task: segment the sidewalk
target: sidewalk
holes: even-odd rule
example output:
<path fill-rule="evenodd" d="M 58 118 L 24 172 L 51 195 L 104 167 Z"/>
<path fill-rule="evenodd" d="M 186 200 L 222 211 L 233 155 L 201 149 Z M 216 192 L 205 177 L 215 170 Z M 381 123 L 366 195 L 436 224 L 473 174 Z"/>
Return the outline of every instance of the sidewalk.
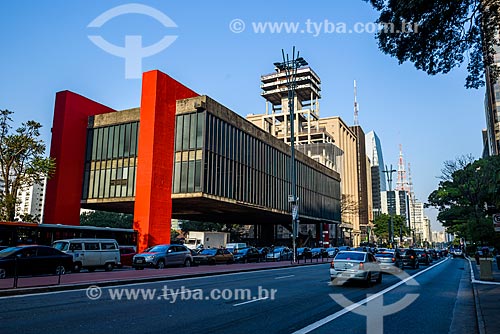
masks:
<path fill-rule="evenodd" d="M 70 273 L 62 276 L 48 276 L 20 277 L 17 283 L 17 288 L 14 288 L 14 278 L 9 278 L 0 280 L 0 297 L 52 291 L 72 290 L 86 288 L 90 285 L 109 286 L 136 283 L 141 283 L 215 275 L 226 274 L 291 267 L 329 263 L 332 259 L 320 259 L 306 262 L 292 263 L 290 261 L 249 263 L 236 263 L 228 265 L 223 264 L 211 266 L 206 265 L 187 267 L 171 267 L 160 270 L 156 269 L 134 270 L 130 269 L 114 270 L 110 272 L 106 272 L 101 270 L 93 272 Z"/>
<path fill-rule="evenodd" d="M 492 267 L 493 280 L 480 281 L 480 265 L 472 258 L 470 258 L 472 277 L 472 282 L 475 299 L 479 331 L 480 334 L 500 333 L 500 271 L 497 266 L 497 262 L 493 258 Z"/>

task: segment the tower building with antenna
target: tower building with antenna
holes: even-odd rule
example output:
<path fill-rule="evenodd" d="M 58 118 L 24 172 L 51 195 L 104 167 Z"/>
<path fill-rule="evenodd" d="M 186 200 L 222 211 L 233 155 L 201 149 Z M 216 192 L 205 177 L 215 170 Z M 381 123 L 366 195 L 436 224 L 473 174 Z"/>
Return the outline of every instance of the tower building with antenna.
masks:
<path fill-rule="evenodd" d="M 308 66 L 297 68 L 295 94 L 293 103 L 295 148 L 310 157 L 341 175 L 342 211 L 342 221 L 335 226 L 320 225 L 319 232 L 316 228 L 316 233 L 327 233 L 329 239 L 325 244 L 337 245 L 344 244 L 356 246 L 367 239 L 367 227 L 372 217 L 372 199 L 368 191 L 371 187 L 371 173 L 369 169 L 370 163 L 365 150 L 365 135 L 358 123 L 357 118 L 358 107 L 356 94 L 358 89 L 355 82 L 355 126 L 349 126 L 338 116 L 320 118 L 321 81 L 319 76 Z M 261 76 L 261 95 L 265 100 L 265 113 L 247 115 L 246 119 L 255 125 L 290 145 L 290 115 L 285 72 L 276 67 L 275 72 Z"/>

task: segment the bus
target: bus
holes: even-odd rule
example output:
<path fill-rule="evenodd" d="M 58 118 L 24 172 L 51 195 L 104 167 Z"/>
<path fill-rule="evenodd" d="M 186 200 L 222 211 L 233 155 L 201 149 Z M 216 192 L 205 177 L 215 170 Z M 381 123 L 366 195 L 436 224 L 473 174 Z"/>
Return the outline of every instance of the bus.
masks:
<path fill-rule="evenodd" d="M 78 226 L 55 224 L 43 224 L 19 222 L 0 222 L 0 248 L 29 244 L 46 245 L 51 246 L 54 241 L 62 239 L 87 238 L 100 239 L 115 239 L 118 243 L 120 247 L 128 247 L 136 249 L 138 234 L 136 230 L 130 229 L 104 227 L 84 226 Z"/>

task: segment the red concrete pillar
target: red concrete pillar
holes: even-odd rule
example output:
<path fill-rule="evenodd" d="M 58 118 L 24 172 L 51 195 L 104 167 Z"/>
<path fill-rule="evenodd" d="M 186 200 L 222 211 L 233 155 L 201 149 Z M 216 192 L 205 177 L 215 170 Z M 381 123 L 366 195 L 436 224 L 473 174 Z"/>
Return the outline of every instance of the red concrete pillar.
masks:
<path fill-rule="evenodd" d="M 43 222 L 49 224 L 79 225 L 80 205 L 82 192 L 88 120 L 89 116 L 112 112 L 115 110 L 70 91 L 61 91 L 56 94 L 50 153 L 51 157 L 55 158 L 56 166 L 56 173 L 47 183 Z"/>
<path fill-rule="evenodd" d="M 171 198 L 175 134 L 175 122 L 176 100 L 198 96 L 199 95 L 162 72 L 156 70 L 143 73 L 140 119 L 140 126 L 138 142 L 138 156 L 136 190 L 134 210 L 134 229 L 139 230 L 138 250 L 141 251 L 148 246 L 170 242 L 170 236 L 172 209 L 172 202 Z"/>

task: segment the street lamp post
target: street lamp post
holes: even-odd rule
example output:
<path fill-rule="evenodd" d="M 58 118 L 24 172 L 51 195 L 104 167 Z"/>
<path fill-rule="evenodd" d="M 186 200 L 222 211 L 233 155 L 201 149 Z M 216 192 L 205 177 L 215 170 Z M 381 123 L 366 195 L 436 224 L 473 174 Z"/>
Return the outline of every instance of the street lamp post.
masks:
<path fill-rule="evenodd" d="M 294 100 L 296 84 L 296 77 L 297 69 L 303 66 L 307 65 L 307 63 L 303 58 L 299 56 L 299 51 L 295 56 L 295 47 L 293 47 L 292 58 L 289 58 L 288 54 L 285 55 L 283 48 L 282 51 L 282 55 L 283 61 L 275 63 L 274 64 L 278 70 L 285 71 L 288 91 L 288 106 L 290 117 L 290 129 L 291 161 L 291 182 L 292 190 L 291 199 L 289 196 L 289 202 L 292 203 L 292 236 L 293 258 L 293 262 L 296 262 L 296 240 L 298 228 L 298 199 L 296 195 L 296 176 L 295 153 L 295 142 L 294 123 L 295 119 L 294 110 Z"/>
<path fill-rule="evenodd" d="M 391 209 L 388 204 L 388 209 L 390 218 L 389 225 L 389 239 L 391 247 L 393 247 L 394 241 L 394 231 L 393 220 L 392 209 Z M 385 170 L 382 171 L 387 174 L 387 179 L 389 187 L 389 193 L 387 193 L 392 195 L 392 174 L 397 171 L 396 170 L 392 168 L 392 164 L 390 169 L 388 169 L 386 164 L 385 169 Z M 387 199 L 389 199 L 389 196 L 387 196 Z M 395 196 L 394 199 L 395 201 Z"/>

